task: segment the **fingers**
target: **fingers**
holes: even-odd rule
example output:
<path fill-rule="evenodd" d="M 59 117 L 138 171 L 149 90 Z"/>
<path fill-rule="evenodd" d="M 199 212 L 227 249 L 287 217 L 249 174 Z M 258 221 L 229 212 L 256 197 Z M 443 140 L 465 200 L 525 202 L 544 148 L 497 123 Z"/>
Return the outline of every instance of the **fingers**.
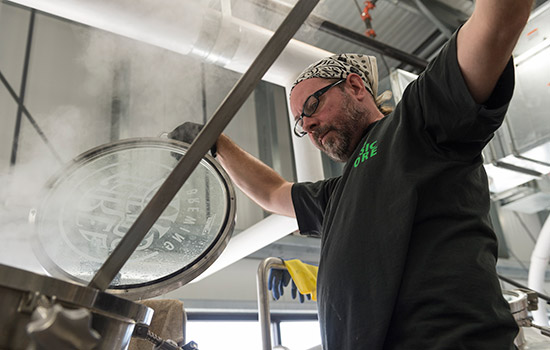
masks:
<path fill-rule="evenodd" d="M 305 299 L 304 295 L 301 293 L 299 291 L 294 281 L 292 281 L 291 294 L 293 299 L 296 299 L 297 295 L 300 302 L 300 303 L 304 303 Z"/>
<path fill-rule="evenodd" d="M 280 270 L 283 272 L 282 283 L 285 287 L 288 286 L 289 282 L 291 281 L 291 277 L 289 272 L 286 270 Z"/>
<path fill-rule="evenodd" d="M 291 295 L 293 299 L 299 298 L 300 303 L 304 303 L 305 299 L 311 300 L 311 294 L 305 294 L 300 293 L 296 285 L 287 270 L 283 270 L 271 268 L 268 277 L 268 290 L 272 291 L 273 300 L 279 300 L 284 294 L 284 289 L 291 281 Z"/>
<path fill-rule="evenodd" d="M 272 290 L 273 286 L 273 276 L 274 270 L 272 269 L 271 268 L 268 276 L 268 290 Z"/>
<path fill-rule="evenodd" d="M 272 295 L 275 300 L 278 300 L 284 293 L 284 276 L 283 272 L 287 272 L 281 270 L 271 268 L 268 277 L 268 290 L 272 290 Z"/>
<path fill-rule="evenodd" d="M 296 299 L 297 293 L 298 295 L 297 287 L 294 282 L 293 280 L 291 288 L 291 295 L 293 299 Z"/>

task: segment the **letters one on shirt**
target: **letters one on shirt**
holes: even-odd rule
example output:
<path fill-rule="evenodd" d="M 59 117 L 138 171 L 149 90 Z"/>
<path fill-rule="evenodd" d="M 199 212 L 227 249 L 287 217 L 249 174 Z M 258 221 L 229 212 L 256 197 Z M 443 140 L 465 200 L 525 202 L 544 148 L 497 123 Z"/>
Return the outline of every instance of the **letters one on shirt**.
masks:
<path fill-rule="evenodd" d="M 378 148 L 377 141 L 370 142 L 372 143 L 365 142 L 361 150 L 359 155 L 354 162 L 354 166 L 355 168 L 365 161 L 372 157 L 376 155 L 377 153 Z"/>

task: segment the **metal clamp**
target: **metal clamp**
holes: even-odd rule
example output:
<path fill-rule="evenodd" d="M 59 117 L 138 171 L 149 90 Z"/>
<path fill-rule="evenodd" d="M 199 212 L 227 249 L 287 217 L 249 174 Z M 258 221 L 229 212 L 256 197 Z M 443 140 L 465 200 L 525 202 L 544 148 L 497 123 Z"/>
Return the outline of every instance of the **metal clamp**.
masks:
<path fill-rule="evenodd" d="M 52 307 L 55 303 L 57 299 L 55 296 L 49 297 L 44 295 L 37 291 L 30 291 L 21 298 L 17 311 L 21 313 L 25 313 L 32 314 L 35 309 L 40 306 L 43 307 L 48 308 Z"/>
<path fill-rule="evenodd" d="M 71 309 L 63 307 L 59 304 L 55 304 L 50 307 L 37 306 L 31 317 L 33 322 L 28 323 L 26 327 L 26 331 L 31 341 L 32 348 L 38 350 L 54 349 L 63 350 L 93 350 L 101 341 L 102 337 L 96 330 L 92 328 L 92 315 L 90 311 L 84 308 Z"/>

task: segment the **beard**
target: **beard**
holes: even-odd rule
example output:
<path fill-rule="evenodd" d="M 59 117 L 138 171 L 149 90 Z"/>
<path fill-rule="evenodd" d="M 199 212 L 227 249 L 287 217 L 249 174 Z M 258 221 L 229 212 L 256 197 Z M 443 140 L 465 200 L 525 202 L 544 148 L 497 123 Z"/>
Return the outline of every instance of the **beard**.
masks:
<path fill-rule="evenodd" d="M 318 129 L 313 134 L 313 140 L 317 147 L 326 154 L 333 160 L 339 162 L 345 162 L 349 160 L 355 149 L 358 141 L 354 141 L 358 132 L 361 132 L 361 121 L 368 116 L 368 110 L 362 106 L 355 104 L 348 95 L 343 94 L 342 109 L 340 116 L 335 122 Z M 319 136 L 324 135 L 329 132 L 332 134 L 325 136 L 324 144 L 319 141 Z"/>

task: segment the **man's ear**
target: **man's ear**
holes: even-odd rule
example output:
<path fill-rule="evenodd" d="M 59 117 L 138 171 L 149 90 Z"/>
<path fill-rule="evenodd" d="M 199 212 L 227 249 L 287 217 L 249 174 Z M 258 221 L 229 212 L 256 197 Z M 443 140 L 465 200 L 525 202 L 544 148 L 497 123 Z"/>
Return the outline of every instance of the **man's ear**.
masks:
<path fill-rule="evenodd" d="M 351 94 L 352 92 L 353 96 L 359 100 L 363 100 L 366 97 L 370 95 L 370 94 L 366 88 L 363 81 L 359 75 L 354 73 L 350 73 L 347 78 L 347 87 L 351 89 Z"/>

